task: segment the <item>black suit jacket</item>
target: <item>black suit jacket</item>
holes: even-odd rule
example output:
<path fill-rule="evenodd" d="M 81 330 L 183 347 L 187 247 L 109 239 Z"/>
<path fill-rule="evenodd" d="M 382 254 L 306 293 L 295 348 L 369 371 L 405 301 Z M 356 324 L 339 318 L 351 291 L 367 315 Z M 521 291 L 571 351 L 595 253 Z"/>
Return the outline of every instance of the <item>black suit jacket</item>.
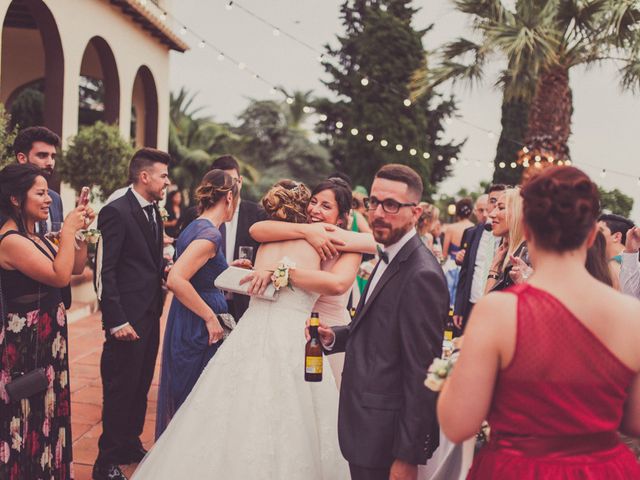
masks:
<path fill-rule="evenodd" d="M 112 328 L 128 322 L 135 328 L 140 322 L 149 317 L 148 313 L 157 313 L 158 319 L 162 311 L 162 275 L 164 264 L 162 253 L 162 220 L 156 206 L 156 220 L 158 224 L 158 235 L 154 238 L 148 218 L 130 189 L 126 194 L 103 207 L 98 216 L 98 227 L 101 232 L 101 237 L 98 253 L 96 275 L 95 281 L 102 314 L 103 326 L 107 332 Z"/>
<path fill-rule="evenodd" d="M 341 387 L 338 425 L 340 445 L 343 455 L 351 463 L 368 468 L 388 468 L 396 458 L 414 464 L 424 464 L 438 446 L 439 432 L 436 416 L 436 394 L 423 386 L 427 369 L 435 357 L 441 356 L 444 325 L 449 305 L 448 289 L 441 265 L 415 235 L 400 251 L 386 269 L 366 304 L 367 288 L 363 294 L 354 319 L 349 326 L 332 328 L 337 337 L 331 353 L 346 351 Z"/>
<path fill-rule="evenodd" d="M 238 259 L 240 246 L 253 246 L 253 262 L 258 249 L 259 243 L 252 238 L 249 233 L 249 229 L 254 223 L 266 219 L 266 214 L 262 208 L 256 203 L 248 200 L 242 200 L 239 205 L 237 229 L 233 255 L 233 260 Z M 240 319 L 248 307 L 250 299 L 249 296 L 237 294 L 233 296 L 233 301 L 230 310 L 235 319 Z M 181 225 L 181 231 L 198 217 L 197 207 L 190 207 L 185 213 L 182 218 Z"/>
<path fill-rule="evenodd" d="M 461 245 L 468 245 L 460 271 L 458 284 L 455 297 L 454 308 L 454 314 L 462 316 L 465 323 L 470 313 L 472 306 L 469 301 L 473 279 L 479 244 L 486 224 L 482 223 L 464 230 Z"/>

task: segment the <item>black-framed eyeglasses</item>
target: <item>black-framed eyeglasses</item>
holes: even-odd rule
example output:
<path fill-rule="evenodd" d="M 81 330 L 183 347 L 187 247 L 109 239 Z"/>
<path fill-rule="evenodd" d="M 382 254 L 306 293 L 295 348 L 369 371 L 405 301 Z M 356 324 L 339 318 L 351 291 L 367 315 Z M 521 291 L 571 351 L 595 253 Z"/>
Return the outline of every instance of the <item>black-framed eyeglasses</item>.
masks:
<path fill-rule="evenodd" d="M 376 197 L 364 198 L 364 205 L 367 210 L 374 211 L 381 205 L 384 212 L 391 214 L 397 214 L 402 207 L 417 206 L 417 204 L 413 202 L 409 203 L 402 203 L 390 198 L 382 200 L 380 200 Z"/>

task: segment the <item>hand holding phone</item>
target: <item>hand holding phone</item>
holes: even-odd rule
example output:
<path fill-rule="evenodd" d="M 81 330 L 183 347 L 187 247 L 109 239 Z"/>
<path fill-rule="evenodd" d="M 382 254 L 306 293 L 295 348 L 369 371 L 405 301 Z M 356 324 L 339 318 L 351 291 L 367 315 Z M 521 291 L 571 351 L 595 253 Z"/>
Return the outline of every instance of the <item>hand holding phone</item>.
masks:
<path fill-rule="evenodd" d="M 90 187 L 85 186 L 83 187 L 82 187 L 79 199 L 78 205 L 81 206 L 87 206 L 89 202 Z"/>

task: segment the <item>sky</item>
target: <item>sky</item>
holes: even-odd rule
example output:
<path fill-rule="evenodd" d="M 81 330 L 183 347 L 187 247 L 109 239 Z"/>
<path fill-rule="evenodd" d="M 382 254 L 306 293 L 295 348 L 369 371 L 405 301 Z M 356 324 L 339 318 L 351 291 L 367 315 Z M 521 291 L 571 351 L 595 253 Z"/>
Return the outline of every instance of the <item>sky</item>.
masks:
<path fill-rule="evenodd" d="M 311 90 L 319 96 L 331 95 L 320 80 L 328 78 L 318 60 L 318 54 L 328 42 L 335 44 L 336 36 L 342 32 L 338 9 L 343 0 L 239 0 L 229 11 L 226 7 L 228 0 L 174 0 L 168 4 L 174 27 L 177 20 L 189 30 L 184 39 L 193 47 L 183 55 L 172 51 L 170 84 L 173 92 L 183 87 L 198 95 L 193 103 L 217 121 L 236 123 L 238 114 L 246 107 L 250 98 L 263 99 L 274 98 L 269 86 L 252 77 L 246 70 L 251 69 L 270 82 L 290 90 Z M 640 160 L 637 147 L 640 134 L 640 97 L 620 90 L 615 65 L 606 64 L 589 70 L 574 69 L 571 73 L 574 107 L 572 134 L 569 145 L 574 164 L 583 169 L 599 184 L 608 189 L 617 188 L 635 199 L 633 219 L 640 222 Z M 454 194 L 462 187 L 475 190 L 481 180 L 490 180 L 494 170 L 487 164 L 493 160 L 500 129 L 500 110 L 502 95 L 493 85 L 500 65 L 496 63 L 487 73 L 485 81 L 472 89 L 463 85 L 447 86 L 441 91 L 454 94 L 458 102 L 458 117 L 447 126 L 446 137 L 458 140 L 467 139 L 453 173 L 440 187 L 440 192 Z M 432 50 L 456 37 L 470 35 L 468 17 L 454 10 L 452 0 L 414 0 L 413 6 L 421 8 L 414 20 L 414 27 L 423 28 L 433 23 L 434 27 L 425 37 L 425 48 Z M 209 46 L 199 47 L 200 37 L 247 66 L 243 71 L 226 59 L 219 61 L 217 52 Z M 281 34 L 274 36 L 274 28 L 262 23 L 239 7 L 243 7 L 280 28 Z M 304 42 L 307 47 L 287 37 L 285 31 Z"/>

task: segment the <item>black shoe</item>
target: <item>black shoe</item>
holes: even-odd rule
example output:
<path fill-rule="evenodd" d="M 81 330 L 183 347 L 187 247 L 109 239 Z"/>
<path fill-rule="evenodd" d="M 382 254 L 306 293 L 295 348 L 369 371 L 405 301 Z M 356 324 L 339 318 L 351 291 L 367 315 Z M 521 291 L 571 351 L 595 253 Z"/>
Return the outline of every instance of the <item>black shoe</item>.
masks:
<path fill-rule="evenodd" d="M 146 451 L 141 445 L 137 447 L 127 451 L 126 457 L 122 463 L 126 464 L 139 463 L 144 457 L 147 453 L 147 449 Z"/>
<path fill-rule="evenodd" d="M 128 480 L 118 465 L 110 464 L 103 465 L 96 463 L 93 468 L 92 475 L 93 480 Z"/>

